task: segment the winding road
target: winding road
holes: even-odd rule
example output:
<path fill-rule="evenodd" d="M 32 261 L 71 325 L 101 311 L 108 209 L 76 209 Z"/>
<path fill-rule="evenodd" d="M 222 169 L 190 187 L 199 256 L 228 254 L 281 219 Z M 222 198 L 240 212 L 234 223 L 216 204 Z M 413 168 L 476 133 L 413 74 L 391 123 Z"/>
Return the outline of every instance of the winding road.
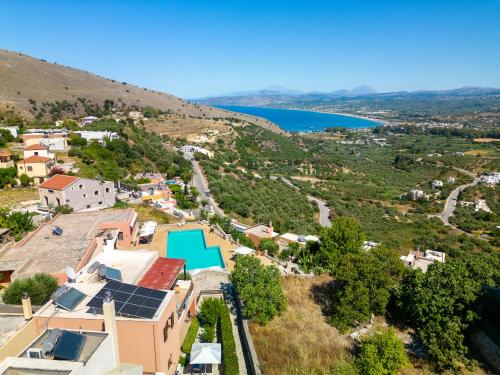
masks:
<path fill-rule="evenodd" d="M 223 210 L 219 208 L 212 196 L 209 189 L 208 184 L 203 174 L 199 165 L 195 159 L 192 153 L 187 152 L 183 152 L 184 158 L 191 161 L 194 173 L 192 180 L 193 185 L 197 188 L 200 193 L 200 200 L 206 199 L 209 203 L 209 207 L 218 215 L 225 216 Z"/>
<path fill-rule="evenodd" d="M 453 168 L 460 172 L 468 175 L 474 178 L 474 181 L 470 183 L 462 185 L 454 189 L 450 194 L 446 200 L 445 205 L 443 210 L 441 214 L 436 215 L 444 224 L 450 226 L 459 231 L 464 232 L 464 231 L 456 227 L 449 222 L 449 218 L 454 215 L 453 214 L 455 210 L 459 193 L 467 187 L 474 186 L 479 182 L 479 178 L 473 173 L 463 169 L 457 168 Z"/>
<path fill-rule="evenodd" d="M 319 199 L 309 195 L 308 194 L 307 198 L 309 201 L 313 201 L 317 203 L 319 210 L 320 217 L 319 218 L 320 225 L 324 227 L 329 227 L 331 226 L 331 222 L 329 217 L 330 215 L 330 210 L 326 203 L 323 201 Z"/>

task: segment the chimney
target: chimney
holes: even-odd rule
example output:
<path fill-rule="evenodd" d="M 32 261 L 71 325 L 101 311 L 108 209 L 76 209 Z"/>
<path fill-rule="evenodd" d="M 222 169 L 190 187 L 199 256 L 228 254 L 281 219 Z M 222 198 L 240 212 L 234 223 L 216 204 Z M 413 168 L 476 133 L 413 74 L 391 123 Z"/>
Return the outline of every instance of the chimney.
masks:
<path fill-rule="evenodd" d="M 115 367 L 120 364 L 119 351 L 116 320 L 115 305 L 114 300 L 112 300 L 111 293 L 108 291 L 106 294 L 103 304 L 103 308 L 105 328 L 106 332 L 110 335 L 113 342 L 114 351 Z"/>
<path fill-rule="evenodd" d="M 31 319 L 33 314 L 32 311 L 31 301 L 29 296 L 27 292 L 23 292 L 22 297 L 22 303 L 23 313 L 25 320 L 29 320 Z"/>
<path fill-rule="evenodd" d="M 272 221 L 270 221 L 269 224 L 268 229 L 268 233 L 271 238 L 273 234 L 273 228 Z"/>

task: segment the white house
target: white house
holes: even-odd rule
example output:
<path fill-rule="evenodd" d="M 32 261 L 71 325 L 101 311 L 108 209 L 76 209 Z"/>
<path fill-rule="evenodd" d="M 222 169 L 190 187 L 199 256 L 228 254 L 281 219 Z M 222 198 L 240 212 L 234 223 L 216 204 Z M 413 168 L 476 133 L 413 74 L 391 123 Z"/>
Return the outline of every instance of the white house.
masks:
<path fill-rule="evenodd" d="M 500 173 L 498 172 L 490 172 L 492 173 L 487 173 L 481 176 L 480 177 L 481 182 L 485 184 L 490 186 L 494 186 L 498 184 L 500 181 Z"/>
<path fill-rule="evenodd" d="M 424 192 L 421 190 L 415 189 L 411 189 L 407 194 L 408 198 L 411 200 L 416 201 L 421 199 L 424 198 Z"/>
<path fill-rule="evenodd" d="M 433 189 L 438 189 L 443 187 L 443 181 L 439 180 L 433 180 L 431 184 L 431 185 Z"/>
<path fill-rule="evenodd" d="M 489 213 L 491 212 L 491 210 L 487 204 L 486 200 L 482 199 L 476 199 L 474 203 L 475 207 L 475 212 L 483 211 Z"/>
<path fill-rule="evenodd" d="M 48 148 L 50 147 L 40 144 L 33 144 L 29 146 L 24 147 L 23 154 L 24 159 L 26 159 L 32 156 L 39 156 L 46 157 L 51 159 L 55 159 L 55 154 Z"/>
<path fill-rule="evenodd" d="M 80 121 L 80 125 L 83 126 L 90 124 L 98 120 L 99 120 L 99 118 L 94 116 L 89 116 L 82 118 Z"/>
<path fill-rule="evenodd" d="M 434 250 L 426 250 L 422 257 L 418 248 L 416 251 L 412 251 L 406 256 L 401 256 L 400 260 L 404 262 L 406 266 L 410 267 L 414 269 L 421 269 L 425 273 L 430 265 L 435 262 L 445 263 L 446 253 Z"/>
<path fill-rule="evenodd" d="M 78 134 L 83 138 L 87 140 L 87 142 L 97 141 L 99 143 L 104 144 L 106 139 L 110 139 L 110 140 L 119 138 L 119 135 L 117 133 L 109 131 L 76 131 L 75 134 Z"/>

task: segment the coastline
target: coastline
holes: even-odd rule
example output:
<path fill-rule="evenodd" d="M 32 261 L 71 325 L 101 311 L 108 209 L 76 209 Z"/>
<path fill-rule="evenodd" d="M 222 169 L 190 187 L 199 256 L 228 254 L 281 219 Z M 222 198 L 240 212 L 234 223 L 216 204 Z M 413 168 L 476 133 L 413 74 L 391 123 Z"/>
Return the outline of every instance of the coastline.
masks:
<path fill-rule="evenodd" d="M 378 119 L 362 116 L 357 114 L 334 112 L 330 112 L 297 108 L 281 108 L 262 106 L 264 107 L 255 106 L 237 105 L 232 106 L 220 106 L 219 108 L 235 112 L 239 111 L 233 107 L 248 108 L 252 108 L 266 110 L 266 109 L 271 110 L 294 111 L 306 113 L 328 115 L 339 116 L 343 116 L 347 118 L 355 118 L 367 121 L 372 123 L 366 126 L 353 127 L 345 126 L 345 128 L 352 129 L 368 129 L 373 128 L 377 126 L 381 126 L 385 125 L 385 121 Z M 312 129 L 304 129 L 290 130 L 280 126 L 276 123 L 272 123 L 277 125 L 283 132 L 290 134 L 296 132 L 310 132 Z M 318 132 L 323 132 L 330 126 L 326 125 L 323 129 L 315 129 L 311 131 Z M 266 118 L 261 115 L 255 114 L 251 114 L 252 116 L 259 117 L 268 121 L 272 122 L 270 119 Z M 245 113 L 244 111 L 239 113 Z"/>
<path fill-rule="evenodd" d="M 383 125 L 386 123 L 384 120 L 368 117 L 355 114 L 338 112 L 329 112 L 323 111 L 309 110 L 297 108 L 282 108 L 266 107 L 262 107 L 262 108 L 283 109 L 294 110 L 306 112 L 310 112 L 328 114 L 339 115 L 349 117 L 357 118 L 374 122 Z"/>

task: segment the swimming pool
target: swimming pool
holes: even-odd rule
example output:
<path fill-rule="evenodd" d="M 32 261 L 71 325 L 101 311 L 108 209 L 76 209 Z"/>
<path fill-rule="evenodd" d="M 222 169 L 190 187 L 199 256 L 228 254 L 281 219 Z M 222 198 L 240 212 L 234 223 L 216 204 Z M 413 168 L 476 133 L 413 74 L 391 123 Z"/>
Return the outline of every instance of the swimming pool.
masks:
<path fill-rule="evenodd" d="M 186 259 L 186 267 L 188 271 L 190 270 L 214 267 L 219 267 L 224 268 L 224 263 L 219 246 L 207 247 L 206 244 L 204 234 L 202 229 L 195 229 L 191 230 L 169 231 L 166 252 L 167 258 Z"/>

